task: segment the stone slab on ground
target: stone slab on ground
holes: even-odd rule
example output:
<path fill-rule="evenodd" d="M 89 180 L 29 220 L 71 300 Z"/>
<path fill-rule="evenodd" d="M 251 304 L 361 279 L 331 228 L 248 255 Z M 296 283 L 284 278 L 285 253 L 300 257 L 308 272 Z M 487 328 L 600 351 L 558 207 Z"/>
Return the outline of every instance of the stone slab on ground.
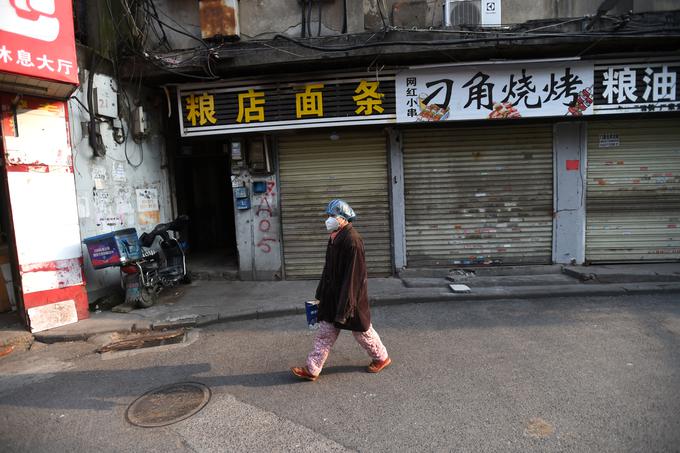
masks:
<path fill-rule="evenodd" d="M 563 265 L 555 264 L 550 264 L 546 265 L 503 266 L 452 266 L 441 268 L 409 268 L 398 271 L 399 277 L 403 279 L 413 279 L 428 278 L 433 279 L 446 278 L 458 272 L 468 274 L 472 274 L 478 277 L 507 276 L 519 276 L 536 275 L 559 274 Z"/>
<path fill-rule="evenodd" d="M 652 263 L 641 265 L 628 265 L 624 264 L 616 265 L 564 266 L 563 271 L 564 273 L 587 283 L 623 283 L 646 282 L 680 282 L 680 263 Z"/>
<path fill-rule="evenodd" d="M 403 278 L 404 284 L 407 288 L 429 288 L 438 287 L 442 288 L 447 287 L 451 283 L 462 283 L 472 287 L 526 286 L 541 286 L 571 284 L 579 284 L 580 281 L 568 275 L 557 273 L 550 274 L 530 275 L 485 276 L 456 276 L 447 279 L 437 278 Z"/>

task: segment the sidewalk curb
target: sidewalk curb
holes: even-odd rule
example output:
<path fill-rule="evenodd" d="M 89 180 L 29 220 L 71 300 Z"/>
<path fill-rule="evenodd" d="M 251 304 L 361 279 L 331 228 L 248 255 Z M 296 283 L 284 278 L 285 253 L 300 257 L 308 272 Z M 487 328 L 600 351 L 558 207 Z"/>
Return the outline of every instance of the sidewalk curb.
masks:
<path fill-rule="evenodd" d="M 523 290 L 519 287 L 509 287 L 515 290 L 499 287 L 495 288 L 491 293 L 489 288 L 477 289 L 488 292 L 475 293 L 475 287 L 471 293 L 445 293 L 443 288 L 428 292 L 422 291 L 397 295 L 369 296 L 369 303 L 373 306 L 384 306 L 427 303 L 479 301 L 509 299 L 538 299 L 552 296 L 560 298 L 569 297 L 645 295 L 669 293 L 680 293 L 680 283 L 664 283 L 596 284 L 576 284 L 572 286 L 560 286 L 556 295 L 556 287 L 545 286 L 532 290 Z M 216 324 L 299 315 L 304 313 L 304 307 L 290 306 L 274 309 L 257 309 L 250 312 L 235 314 L 212 313 L 199 315 L 190 315 L 175 319 L 150 322 L 150 330 L 200 327 Z M 34 334 L 35 340 L 46 343 L 77 341 L 86 341 L 91 337 L 105 333 L 128 333 L 135 330 L 136 323 L 131 320 L 129 328 L 115 329 L 108 332 L 84 332 L 69 334 L 49 334 L 49 331 Z"/>

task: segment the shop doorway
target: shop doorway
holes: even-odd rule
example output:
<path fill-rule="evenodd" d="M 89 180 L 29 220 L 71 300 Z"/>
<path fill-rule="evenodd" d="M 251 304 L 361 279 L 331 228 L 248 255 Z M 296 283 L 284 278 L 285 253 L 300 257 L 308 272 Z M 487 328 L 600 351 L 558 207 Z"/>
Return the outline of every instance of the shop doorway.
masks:
<path fill-rule="evenodd" d="M 7 176 L 4 168 L 0 168 L 0 328 L 20 323 L 17 298 L 17 293 L 14 286 L 16 266 L 14 264 L 16 261 L 14 250 L 14 244 L 10 208 L 7 185 Z M 0 134 L 0 155 L 4 156 L 3 139 Z"/>
<path fill-rule="evenodd" d="M 235 221 L 230 171 L 229 153 L 224 151 L 223 143 L 215 140 L 186 140 L 181 143 L 175 158 L 175 182 L 177 206 L 179 213 L 188 215 L 190 220 L 189 237 L 188 267 L 195 276 L 207 275 L 213 278 L 217 275 L 221 276 L 234 275 L 238 272 L 238 264 L 235 229 Z"/>

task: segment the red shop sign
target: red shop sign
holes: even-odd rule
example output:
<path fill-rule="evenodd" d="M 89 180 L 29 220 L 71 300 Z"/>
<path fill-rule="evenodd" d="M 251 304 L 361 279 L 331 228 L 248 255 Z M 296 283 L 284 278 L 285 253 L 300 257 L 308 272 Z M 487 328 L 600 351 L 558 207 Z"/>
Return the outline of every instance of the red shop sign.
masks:
<path fill-rule="evenodd" d="M 0 71 L 69 83 L 78 85 L 78 75 L 73 24 L 72 4 L 71 0 L 0 0 Z"/>

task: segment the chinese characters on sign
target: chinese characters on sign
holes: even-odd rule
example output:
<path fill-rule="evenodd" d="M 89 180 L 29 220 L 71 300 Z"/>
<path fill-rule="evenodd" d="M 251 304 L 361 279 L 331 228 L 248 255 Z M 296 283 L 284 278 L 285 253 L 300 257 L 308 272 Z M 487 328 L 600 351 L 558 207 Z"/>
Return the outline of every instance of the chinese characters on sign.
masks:
<path fill-rule="evenodd" d="M 71 0 L 53 0 L 31 1 L 0 0 L 0 71 L 74 84 L 78 84 L 78 72 L 76 64 L 76 57 Z"/>
<path fill-rule="evenodd" d="M 362 80 L 354 92 L 358 94 L 352 98 L 358 107 L 355 111 L 357 115 L 361 114 L 368 115 L 372 115 L 374 110 L 379 113 L 383 113 L 382 100 L 384 94 L 377 91 L 379 87 L 379 82 L 367 82 L 366 80 Z"/>
<path fill-rule="evenodd" d="M 182 130 L 184 135 L 201 134 L 202 127 L 214 131 L 269 130 L 288 127 L 299 127 L 305 124 L 324 125 L 380 123 L 395 122 L 394 82 L 392 77 L 384 77 L 379 80 L 367 78 L 339 78 L 331 81 L 276 83 L 224 88 L 220 87 L 180 88 L 179 97 L 182 113 Z"/>
<path fill-rule="evenodd" d="M 592 113 L 593 68 L 591 64 L 579 62 L 566 62 L 559 65 L 552 64 L 465 66 L 406 70 L 398 74 L 396 80 L 397 117 L 399 122 L 434 121 L 446 121 L 470 119 L 485 119 L 551 116 L 578 116 Z"/>
<path fill-rule="evenodd" d="M 296 93 L 296 118 L 312 115 L 312 116 L 323 117 L 323 92 L 324 84 L 310 84 L 305 86 L 304 92 Z"/>
<path fill-rule="evenodd" d="M 661 63 L 630 63 L 619 65 L 595 65 L 595 113 L 624 113 L 645 112 L 680 111 L 680 94 L 677 82 L 680 69 L 680 62 L 665 62 Z"/>
<path fill-rule="evenodd" d="M 205 86 L 181 88 L 179 94 L 184 135 L 201 134 L 201 129 L 215 131 L 272 130 L 293 127 L 334 126 L 357 124 L 432 122 L 485 119 L 517 119 L 531 117 L 576 117 L 595 114 L 680 111 L 680 94 L 678 84 L 680 62 L 669 61 L 649 63 L 637 60 L 624 64 L 596 63 L 578 61 L 467 65 L 413 68 L 379 79 L 346 75 L 323 81 L 267 83 L 211 88 Z"/>
<path fill-rule="evenodd" d="M 204 92 L 201 96 L 191 95 L 187 97 L 186 102 L 187 116 L 186 114 L 187 121 L 190 121 L 194 127 L 197 122 L 202 126 L 208 123 L 215 124 L 217 121 L 214 116 L 215 112 L 214 103 L 214 97 Z"/>

